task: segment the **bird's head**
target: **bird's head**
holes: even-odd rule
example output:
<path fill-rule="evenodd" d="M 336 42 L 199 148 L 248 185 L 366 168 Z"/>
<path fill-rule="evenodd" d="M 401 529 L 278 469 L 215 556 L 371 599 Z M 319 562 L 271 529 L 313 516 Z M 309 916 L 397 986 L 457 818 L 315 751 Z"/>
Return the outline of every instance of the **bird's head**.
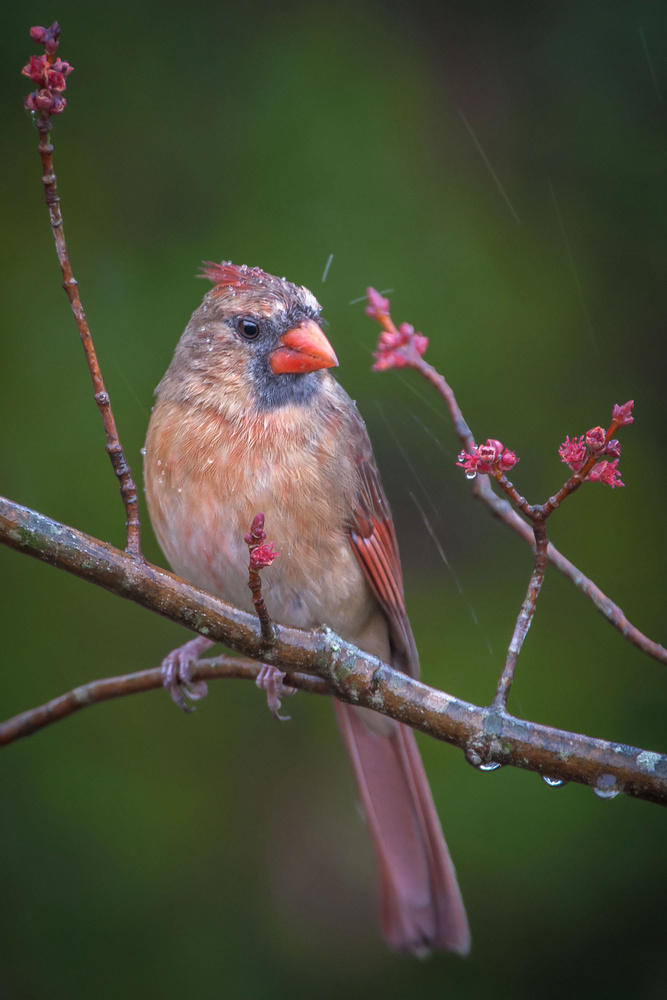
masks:
<path fill-rule="evenodd" d="M 338 365 L 336 356 L 321 327 L 321 307 L 309 290 L 255 268 L 224 263 L 206 263 L 201 274 L 215 284 L 193 315 L 180 340 L 170 367 L 158 388 L 158 392 L 208 404 L 222 405 L 223 399 L 261 411 L 309 399 L 318 392 L 325 369 Z"/>

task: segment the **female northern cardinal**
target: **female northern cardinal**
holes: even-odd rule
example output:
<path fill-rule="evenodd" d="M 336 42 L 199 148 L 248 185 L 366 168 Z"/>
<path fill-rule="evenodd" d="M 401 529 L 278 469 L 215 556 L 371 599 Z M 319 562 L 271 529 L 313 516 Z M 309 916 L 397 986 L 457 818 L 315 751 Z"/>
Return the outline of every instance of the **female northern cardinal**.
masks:
<path fill-rule="evenodd" d="M 178 574 L 237 606 L 253 611 L 248 585 L 248 551 L 244 538 L 256 514 L 263 511 L 267 529 L 281 556 L 263 577 L 263 592 L 270 614 L 281 624 L 309 628 L 324 624 L 368 653 L 415 677 L 418 672 L 418 657 L 404 602 L 401 566 L 393 524 L 364 423 L 351 399 L 326 369 L 337 365 L 336 356 L 320 325 L 321 308 L 310 291 L 257 269 L 227 263 L 206 265 L 203 274 L 215 283 L 183 332 L 171 364 L 158 387 L 145 448 L 145 485 L 150 518 L 163 551 Z M 412 730 L 370 711 L 333 701 L 336 715 L 354 769 L 375 850 L 380 882 L 382 930 L 391 948 L 419 955 L 433 949 L 466 953 L 471 940 L 457 882 Z M 195 639 L 165 660 L 171 675 L 209 645 L 208 639 Z"/>

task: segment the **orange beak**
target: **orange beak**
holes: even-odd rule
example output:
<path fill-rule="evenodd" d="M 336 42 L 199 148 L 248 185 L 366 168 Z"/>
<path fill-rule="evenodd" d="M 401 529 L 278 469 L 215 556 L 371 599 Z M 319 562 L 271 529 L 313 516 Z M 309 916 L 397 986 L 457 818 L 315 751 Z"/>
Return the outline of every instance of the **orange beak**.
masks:
<path fill-rule="evenodd" d="M 318 325 L 313 320 L 307 320 L 288 331 L 280 337 L 278 346 L 269 354 L 271 369 L 275 374 L 286 373 L 305 373 L 338 365 L 338 360 L 328 340 Z"/>

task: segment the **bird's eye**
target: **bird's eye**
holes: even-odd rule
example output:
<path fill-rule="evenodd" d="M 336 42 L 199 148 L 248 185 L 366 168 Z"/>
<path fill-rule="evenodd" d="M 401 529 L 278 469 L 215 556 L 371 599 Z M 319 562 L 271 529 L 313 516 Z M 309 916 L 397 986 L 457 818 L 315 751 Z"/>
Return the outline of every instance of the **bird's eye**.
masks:
<path fill-rule="evenodd" d="M 249 319 L 242 319 L 239 324 L 239 330 L 244 339 L 249 341 L 254 340 L 259 336 L 259 326 L 257 322 Z"/>

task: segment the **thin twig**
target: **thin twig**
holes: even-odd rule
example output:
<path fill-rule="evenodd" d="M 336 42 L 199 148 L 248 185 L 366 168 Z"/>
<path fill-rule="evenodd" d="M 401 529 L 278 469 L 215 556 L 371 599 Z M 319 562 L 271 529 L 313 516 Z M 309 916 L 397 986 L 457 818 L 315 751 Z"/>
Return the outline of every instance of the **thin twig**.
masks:
<path fill-rule="evenodd" d="M 547 557 L 548 541 L 544 521 L 537 521 L 534 525 L 535 549 L 534 565 L 526 595 L 517 619 L 504 666 L 491 707 L 497 710 L 505 710 L 508 696 L 513 680 L 515 666 L 524 641 L 532 622 L 537 600 L 544 579 Z"/>
<path fill-rule="evenodd" d="M 275 629 L 263 598 L 261 585 L 260 570 L 270 566 L 274 559 L 280 554 L 273 550 L 273 543 L 266 543 L 266 534 L 263 529 L 264 523 L 264 516 L 262 512 L 254 517 L 250 531 L 244 537 L 249 550 L 249 575 L 248 586 L 251 592 L 254 606 L 259 619 L 262 637 L 267 646 L 275 645 L 276 640 Z"/>
<path fill-rule="evenodd" d="M 94 397 L 101 416 L 106 436 L 106 448 L 115 474 L 119 481 L 121 497 L 126 511 L 126 551 L 137 558 L 142 558 L 140 543 L 140 524 L 137 489 L 120 442 L 108 394 L 106 390 L 69 257 L 65 239 L 56 176 L 53 165 L 53 147 L 49 140 L 52 124 L 51 117 L 52 109 L 41 110 L 35 124 L 40 136 L 39 151 L 42 163 L 42 181 L 57 253 L 63 277 L 63 287 L 68 297 L 76 322 L 94 387 Z M 56 40 L 51 52 L 47 47 L 47 64 L 52 65 L 54 52 L 58 45 L 59 28 L 55 23 L 49 31 Z M 64 102 L 59 98 L 60 89 L 56 98 L 64 108 Z"/>
<path fill-rule="evenodd" d="M 667 665 L 667 649 L 649 638 L 628 620 L 623 611 L 550 542 L 547 549 L 547 560 L 585 596 L 591 600 L 598 611 L 631 643 L 643 652 Z M 474 439 L 451 388 L 444 377 L 425 361 L 418 350 L 414 350 L 413 339 L 404 333 L 401 344 L 386 352 L 400 357 L 400 363 L 377 363 L 381 351 L 376 352 L 376 371 L 392 367 L 410 367 L 420 373 L 436 390 L 446 404 L 456 434 L 464 449 L 469 453 L 474 445 Z M 492 514 L 508 526 L 534 548 L 533 529 L 500 497 L 495 493 L 487 476 L 478 474 L 472 482 L 472 494 L 488 507 Z M 380 296 L 374 292 L 377 297 L 367 311 L 391 337 L 400 338 L 402 334 L 393 322 Z M 580 474 L 572 476 L 556 495 L 548 500 L 542 509 L 550 511 L 557 507 L 563 498 L 563 489 L 569 494 L 579 487 L 583 481 Z M 527 516 L 536 509 L 516 492 L 512 499 Z M 606 435 L 607 442 L 620 424 L 614 420 Z M 592 455 L 586 473 L 596 461 Z M 496 481 L 504 488 L 501 476 L 495 476 Z"/>
<path fill-rule="evenodd" d="M 44 704 L 15 716 L 0 725 L 0 747 L 22 738 L 26 737 L 87 707 L 109 700 L 143 692 L 163 689 L 163 675 L 162 666 L 152 669 L 90 682 Z M 191 665 L 192 681 L 201 682 L 223 678 L 239 678 L 255 680 L 262 669 L 262 664 L 252 660 L 224 655 L 212 659 L 198 660 Z M 290 687 L 317 694 L 330 694 L 325 682 L 319 678 L 304 674 L 295 673 L 285 676 Z"/>
<path fill-rule="evenodd" d="M 597 610 L 631 643 L 643 652 L 662 663 L 667 665 L 667 649 L 646 636 L 628 620 L 621 608 L 610 599 L 592 580 L 587 577 L 550 542 L 547 551 L 548 561 L 584 595 L 589 598 Z M 510 506 L 505 500 L 494 492 L 488 477 L 478 476 L 473 485 L 472 495 L 484 503 L 494 517 L 501 521 L 530 545 L 534 547 L 534 537 L 532 529 Z"/>
<path fill-rule="evenodd" d="M 463 749 L 474 764 L 491 762 L 516 766 L 555 778 L 608 788 L 628 795 L 667 805 L 667 755 L 616 744 L 517 719 L 495 709 L 478 707 L 431 688 L 364 653 L 324 627 L 310 632 L 276 625 L 276 645 L 267 651 L 255 618 L 151 564 L 142 563 L 118 549 L 0 497 L 0 543 L 98 585 L 254 659 L 266 660 L 287 673 L 292 686 L 294 673 L 312 674 L 322 679 L 339 700 L 365 706 Z M 156 687 L 163 682 L 159 669 L 153 674 Z M 194 663 L 193 678 L 206 678 Z"/>

